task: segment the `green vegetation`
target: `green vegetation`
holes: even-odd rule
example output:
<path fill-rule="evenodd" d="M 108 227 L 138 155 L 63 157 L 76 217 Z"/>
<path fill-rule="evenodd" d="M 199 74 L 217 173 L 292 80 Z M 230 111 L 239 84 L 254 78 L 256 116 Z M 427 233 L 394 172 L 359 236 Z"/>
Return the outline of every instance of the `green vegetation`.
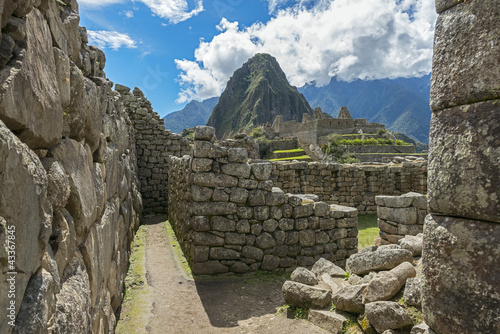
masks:
<path fill-rule="evenodd" d="M 304 155 L 295 157 L 282 158 L 274 159 L 270 159 L 270 161 L 279 161 L 296 160 L 302 160 L 311 159 L 311 157 L 307 155 Z"/>
<path fill-rule="evenodd" d="M 146 231 L 145 226 L 140 226 L 134 238 L 128 271 L 125 279 L 124 296 L 120 321 L 116 329 L 116 334 L 127 333 L 138 334 L 143 332 L 147 324 L 148 319 L 144 318 L 145 311 L 150 307 L 149 296 L 151 292 L 146 279 L 145 258 L 146 246 L 145 248 L 146 238 Z"/>
<path fill-rule="evenodd" d="M 288 309 L 292 312 L 294 319 L 298 320 L 299 319 L 307 319 L 309 310 L 309 308 L 305 307 L 296 307 L 290 306 Z"/>
<path fill-rule="evenodd" d="M 221 137 L 226 132 L 248 130 L 258 124 L 272 123 L 276 115 L 283 115 L 285 121 L 293 119 L 301 122 L 303 113 L 312 115 L 313 111 L 306 99 L 299 93 L 295 87 L 291 86 L 275 58 L 267 54 L 257 54 L 236 70 L 227 84 L 226 90 L 222 94 L 209 119 L 207 125 L 215 127 L 217 136 Z"/>
<path fill-rule="evenodd" d="M 402 296 L 397 302 L 404 307 L 405 307 L 412 318 L 414 325 L 417 325 L 423 322 L 424 322 L 423 314 L 422 314 L 421 310 L 420 310 L 415 307 L 407 305 L 404 301 L 404 299 Z"/>
<path fill-rule="evenodd" d="M 373 245 L 374 240 L 379 234 L 379 230 L 377 220 L 377 214 L 371 214 L 365 215 L 358 216 L 358 250 L 361 250 L 369 246 Z"/>
<path fill-rule="evenodd" d="M 272 153 L 291 153 L 306 152 L 303 149 L 299 148 L 298 149 L 284 150 L 277 150 Z"/>
<path fill-rule="evenodd" d="M 170 221 L 165 221 L 162 225 L 165 232 L 167 238 L 171 246 L 177 263 L 181 268 L 183 272 L 185 277 L 192 279 L 193 277 L 191 269 L 187 260 L 184 255 L 184 254 L 173 229 L 169 222 Z"/>
<path fill-rule="evenodd" d="M 188 139 L 194 139 L 194 127 L 190 127 L 192 128 L 183 129 L 181 133 L 181 136 Z"/>

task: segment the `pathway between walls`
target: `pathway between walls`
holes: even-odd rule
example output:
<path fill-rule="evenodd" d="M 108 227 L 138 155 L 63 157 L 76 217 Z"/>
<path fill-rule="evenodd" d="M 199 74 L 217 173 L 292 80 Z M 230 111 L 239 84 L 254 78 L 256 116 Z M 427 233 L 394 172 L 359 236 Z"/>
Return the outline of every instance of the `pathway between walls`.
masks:
<path fill-rule="evenodd" d="M 122 311 L 121 320 L 128 316 L 128 321 L 142 322 L 142 328 L 134 327 L 141 333 L 173 333 L 177 334 L 220 333 L 324 333 L 328 333 L 304 320 L 287 319 L 285 314 L 276 315 L 276 309 L 285 304 L 281 292 L 283 280 L 256 274 L 241 276 L 201 278 L 191 279 L 183 269 L 179 257 L 172 251 L 175 247 L 167 236 L 163 220 L 156 217 L 143 220 L 145 235 L 145 269 L 148 288 L 146 299 L 147 306 L 141 308 L 140 314 L 128 312 L 125 305 Z M 118 328 L 122 328 L 123 333 L 131 334 L 132 326 L 120 326 L 121 319 Z"/>

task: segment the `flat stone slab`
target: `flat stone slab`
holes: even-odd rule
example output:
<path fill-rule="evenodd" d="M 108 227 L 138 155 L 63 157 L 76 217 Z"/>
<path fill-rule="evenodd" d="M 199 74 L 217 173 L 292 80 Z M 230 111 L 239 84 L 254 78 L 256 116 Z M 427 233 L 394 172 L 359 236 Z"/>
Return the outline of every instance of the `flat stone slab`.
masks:
<path fill-rule="evenodd" d="M 342 333 L 343 324 L 348 320 L 343 316 L 330 311 L 314 310 L 310 309 L 308 315 L 308 320 L 314 324 L 332 333 L 337 334 Z"/>

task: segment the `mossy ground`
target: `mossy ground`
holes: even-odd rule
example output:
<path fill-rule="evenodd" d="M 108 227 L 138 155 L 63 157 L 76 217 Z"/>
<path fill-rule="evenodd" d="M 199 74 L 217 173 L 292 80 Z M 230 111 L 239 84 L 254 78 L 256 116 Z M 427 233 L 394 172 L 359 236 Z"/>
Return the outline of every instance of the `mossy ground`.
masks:
<path fill-rule="evenodd" d="M 365 215 L 358 216 L 358 250 L 361 250 L 369 246 L 373 245 L 374 240 L 379 234 L 379 230 L 377 220 L 377 214 L 371 214 Z"/>
<path fill-rule="evenodd" d="M 147 283 L 146 276 L 146 263 L 145 259 L 146 255 L 146 231 L 145 226 L 140 226 L 134 238 L 129 267 L 125 281 L 124 298 L 121 310 L 120 317 L 116 330 L 116 334 L 138 334 L 143 333 L 148 321 L 145 310 L 150 309 L 150 294 L 151 290 Z"/>
<path fill-rule="evenodd" d="M 177 264 L 179 264 L 181 270 L 186 278 L 193 279 L 193 276 L 188 262 L 177 239 L 174 231 L 172 227 L 168 221 L 165 221 L 162 226 L 166 234 L 167 239 L 172 247 L 173 253 Z"/>
<path fill-rule="evenodd" d="M 300 148 L 296 149 L 284 150 L 278 150 L 272 152 L 274 153 L 291 153 L 304 152 L 304 150 Z"/>

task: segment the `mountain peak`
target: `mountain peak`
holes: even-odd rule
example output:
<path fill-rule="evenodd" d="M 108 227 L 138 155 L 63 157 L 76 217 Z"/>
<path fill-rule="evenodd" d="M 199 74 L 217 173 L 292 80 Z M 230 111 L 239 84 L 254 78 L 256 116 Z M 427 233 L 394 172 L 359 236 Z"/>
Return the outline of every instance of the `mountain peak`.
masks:
<path fill-rule="evenodd" d="M 262 53 L 253 56 L 240 68 L 234 72 L 212 113 L 206 125 L 215 127 L 217 136 L 221 137 L 226 132 L 247 130 L 259 124 L 271 123 L 277 115 L 282 115 L 284 121 L 294 120 L 301 121 L 303 114 L 312 115 L 312 109 L 302 94 L 298 92 L 296 87 L 291 86 L 288 82 L 285 74 L 274 57 L 268 54 Z"/>

